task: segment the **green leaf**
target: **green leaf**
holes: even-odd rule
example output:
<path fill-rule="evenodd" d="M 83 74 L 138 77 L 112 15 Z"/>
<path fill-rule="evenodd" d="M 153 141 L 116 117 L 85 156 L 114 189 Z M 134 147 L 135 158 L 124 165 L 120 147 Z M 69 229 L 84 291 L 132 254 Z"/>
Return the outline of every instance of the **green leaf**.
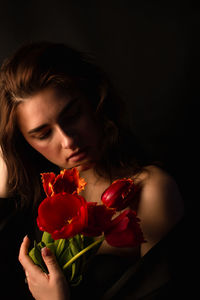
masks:
<path fill-rule="evenodd" d="M 79 285 L 82 280 L 83 277 L 81 273 L 79 276 L 75 276 L 77 277 L 70 282 L 71 286 L 73 286 L 74 287 Z"/>
<path fill-rule="evenodd" d="M 70 249 L 70 250 L 72 254 L 72 258 L 73 257 L 77 254 L 82 250 L 83 242 L 81 237 L 79 236 L 81 235 L 77 235 L 70 239 L 69 245 Z M 71 275 L 70 282 L 74 280 L 74 278 L 75 278 L 81 274 L 82 270 L 82 268 L 84 260 L 84 255 L 83 255 L 79 257 L 71 264 L 72 271 Z"/>
<path fill-rule="evenodd" d="M 78 235 L 74 236 L 74 241 L 75 239 L 80 250 L 82 250 L 84 247 L 84 242 L 83 244 L 84 240 L 84 236 L 80 234 L 76 234 Z"/>
<path fill-rule="evenodd" d="M 46 247 L 50 249 L 52 253 L 56 256 L 56 248 L 54 243 L 50 243 L 46 244 Z"/>
<path fill-rule="evenodd" d="M 36 265 L 39 265 L 39 263 L 35 256 L 35 248 L 33 248 L 29 251 L 29 255 L 30 257 Z"/>
<path fill-rule="evenodd" d="M 34 247 L 29 251 L 29 255 L 35 264 L 41 267 L 42 270 L 47 273 L 47 268 L 43 260 L 41 253 L 41 245 L 37 245 L 36 241 L 34 241 Z"/>
<path fill-rule="evenodd" d="M 45 244 L 54 242 L 53 238 L 52 238 L 50 233 L 46 232 L 43 232 L 42 239 L 41 241 L 45 243 Z"/>
<path fill-rule="evenodd" d="M 67 247 L 62 254 L 58 259 L 59 263 L 59 265 L 63 267 L 67 261 L 68 261 L 72 258 L 72 254 L 69 247 Z M 65 269 L 63 269 L 63 271 L 65 275 L 66 276 L 68 281 L 70 282 L 70 280 L 72 272 L 72 266 L 71 264 Z"/>
<path fill-rule="evenodd" d="M 46 265 L 43 260 L 41 253 L 41 249 L 40 246 L 37 245 L 36 240 L 34 243 L 34 249 L 35 249 L 34 253 L 36 258 L 38 262 L 40 267 L 41 267 L 43 271 L 47 273 L 47 269 Z"/>
<path fill-rule="evenodd" d="M 69 245 L 65 248 L 67 249 L 64 249 L 63 253 L 58 257 L 59 264 L 62 266 L 68 261 L 73 257 L 71 256 L 73 256 L 71 251 Z"/>
<path fill-rule="evenodd" d="M 73 256 L 80 252 L 82 250 L 79 237 L 75 236 L 74 237 L 70 239 L 69 245 L 72 252 Z"/>
<path fill-rule="evenodd" d="M 84 237 L 83 235 L 78 235 L 71 238 L 69 240 L 69 244 L 68 251 L 63 253 L 67 255 L 65 262 L 62 266 L 64 274 L 66 274 L 68 280 L 72 286 L 75 286 L 79 284 L 82 279 L 82 273 L 83 275 L 85 265 L 89 262 L 90 258 L 96 253 L 102 243 L 104 239 L 104 236 L 99 239 Z M 70 252 L 71 254 L 71 259 L 70 256 Z M 64 258 L 64 256 L 61 257 Z"/>
<path fill-rule="evenodd" d="M 68 241 L 64 239 L 59 239 L 59 241 L 56 248 L 56 256 L 59 257 L 62 253 L 68 244 Z"/>
<path fill-rule="evenodd" d="M 71 275 L 70 282 L 73 280 L 76 272 L 76 262 L 72 264 L 71 267 L 72 267 L 71 270 Z"/>
<path fill-rule="evenodd" d="M 62 250 L 61 254 L 58 259 L 60 266 L 62 266 L 66 264 L 66 262 L 70 261 L 72 257 L 73 257 L 81 250 L 80 247 L 80 241 L 82 244 L 82 240 L 80 239 L 81 238 L 77 236 L 75 237 L 68 239 L 70 240 L 65 240 L 65 246 L 64 243 L 60 243 L 60 246 Z M 79 272 L 80 259 L 78 259 L 78 260 L 71 264 L 64 270 L 63 271 L 67 278 L 69 282 L 73 281 L 73 280 L 77 281 L 76 277 L 78 272 Z M 63 247 L 64 244 L 64 249 L 62 249 Z M 81 275 L 79 274 L 78 274 L 79 276 Z"/>
<path fill-rule="evenodd" d="M 44 242 L 42 241 L 37 244 L 40 249 L 40 250 L 46 246 Z"/>
<path fill-rule="evenodd" d="M 55 240 L 54 242 L 56 249 L 58 245 L 60 240 L 58 239 L 59 240 Z"/>

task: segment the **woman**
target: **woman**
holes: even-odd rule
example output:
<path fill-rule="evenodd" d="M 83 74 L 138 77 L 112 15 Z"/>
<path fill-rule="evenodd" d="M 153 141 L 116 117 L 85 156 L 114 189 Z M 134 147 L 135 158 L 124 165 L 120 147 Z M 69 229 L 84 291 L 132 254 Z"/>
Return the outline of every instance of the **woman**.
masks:
<path fill-rule="evenodd" d="M 12 197 L 18 209 L 36 209 L 43 196 L 40 180 L 40 173 L 55 170 L 77 167 L 81 175 L 88 183 L 82 194 L 87 201 L 99 202 L 103 192 L 115 179 L 125 177 L 132 177 L 138 187 L 137 196 L 130 206 L 137 211 L 138 216 L 141 220 L 141 226 L 146 242 L 139 247 L 132 249 L 122 249 L 111 247 L 104 241 L 97 254 L 110 254 L 119 258 L 124 266 L 137 261 L 148 253 L 150 249 L 167 235 L 183 217 L 184 213 L 183 203 L 176 184 L 171 176 L 161 169 L 145 160 L 133 137 L 125 127 L 122 111 L 123 105 L 115 94 L 111 84 L 105 74 L 92 61 L 91 57 L 77 51 L 65 45 L 46 42 L 28 44 L 22 47 L 9 59 L 5 61 L 1 69 L 0 78 L 0 114 L 1 176 L 3 180 L 0 186 L 0 198 Z M 27 254 L 30 241 L 26 236 L 20 248 L 19 260 L 25 271 L 29 288 L 35 299 L 50 299 L 55 300 L 70 299 L 70 294 L 66 281 L 53 256 L 48 249 L 44 248 L 43 257 L 49 271 L 48 276 L 34 265 Z M 32 213 L 34 219 L 36 213 Z"/>

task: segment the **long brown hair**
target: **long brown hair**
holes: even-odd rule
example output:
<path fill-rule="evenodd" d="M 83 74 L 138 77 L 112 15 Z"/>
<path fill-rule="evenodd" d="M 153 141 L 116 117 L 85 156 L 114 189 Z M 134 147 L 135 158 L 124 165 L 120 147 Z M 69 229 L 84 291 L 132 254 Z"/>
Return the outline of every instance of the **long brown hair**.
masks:
<path fill-rule="evenodd" d="M 69 88 L 77 88 L 86 95 L 90 101 L 96 115 L 100 120 L 105 134 L 104 145 L 104 150 L 101 161 L 97 164 L 96 169 L 100 175 L 113 177 L 112 172 L 113 169 L 126 169 L 130 168 L 132 173 L 139 171 L 143 163 L 139 156 L 142 152 L 133 144 L 135 140 L 125 128 L 123 122 L 124 118 L 123 113 L 123 109 L 125 105 L 117 95 L 108 77 L 94 61 L 94 57 L 90 54 L 83 53 L 64 44 L 47 42 L 38 42 L 24 45 L 10 58 L 5 60 L 0 71 L 0 143 L 5 161 L 8 169 L 8 176 L 10 193 L 19 196 L 21 206 L 27 205 L 31 203 L 35 203 L 40 199 L 42 194 L 40 175 L 41 172 L 56 171 L 57 167 L 51 164 L 28 144 L 22 135 L 18 128 L 16 120 L 16 108 L 20 101 L 37 93 L 47 87 L 54 87 L 65 91 Z"/>

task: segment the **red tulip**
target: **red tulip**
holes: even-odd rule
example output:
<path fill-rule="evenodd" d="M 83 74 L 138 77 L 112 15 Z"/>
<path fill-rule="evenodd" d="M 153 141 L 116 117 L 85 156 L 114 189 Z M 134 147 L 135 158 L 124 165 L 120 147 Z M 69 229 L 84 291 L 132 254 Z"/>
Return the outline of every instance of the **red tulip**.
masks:
<path fill-rule="evenodd" d="M 71 194 L 78 193 L 82 190 L 83 190 L 86 183 L 84 179 L 79 177 L 79 173 L 77 169 L 75 168 L 71 168 L 73 169 L 66 170 L 66 169 L 61 171 L 59 175 L 56 176 L 53 172 L 49 173 L 42 173 L 41 175 L 42 177 L 43 187 L 46 194 L 49 197 L 55 194 L 61 193 L 63 192 Z"/>
<path fill-rule="evenodd" d="M 101 197 L 102 202 L 108 207 L 114 208 L 118 211 L 122 210 L 123 209 L 129 205 L 133 198 L 135 194 L 135 187 L 134 183 L 132 179 L 121 179 L 114 181 L 104 192 Z"/>
<path fill-rule="evenodd" d="M 41 174 L 43 186 L 44 190 L 46 194 L 46 195 L 50 197 L 53 193 L 53 184 L 55 180 L 56 176 L 53 172 L 49 173 L 43 173 Z"/>
<path fill-rule="evenodd" d="M 45 231 L 51 234 L 53 239 L 56 240 L 61 238 L 66 239 L 75 235 L 81 232 L 88 222 L 87 203 L 83 197 L 76 194 L 72 195 L 67 193 L 60 193 L 44 199 L 39 206 L 38 211 L 37 223 L 40 230 Z"/>
<path fill-rule="evenodd" d="M 136 215 L 135 211 L 128 209 L 127 209 L 114 219 L 112 221 L 109 229 L 106 230 L 104 234 L 106 239 L 107 243 L 114 247 L 134 247 L 139 245 L 144 242 L 144 239 L 143 234 L 140 228 L 139 222 L 140 220 Z"/>
<path fill-rule="evenodd" d="M 110 226 L 111 221 L 112 217 L 115 213 L 115 210 L 110 208 L 108 208 L 104 205 L 97 205 L 97 203 L 95 202 L 89 202 L 87 203 L 88 209 L 88 224 L 86 228 L 84 229 L 83 234 L 89 236 L 98 236 L 102 234 L 106 229 L 106 228 Z"/>

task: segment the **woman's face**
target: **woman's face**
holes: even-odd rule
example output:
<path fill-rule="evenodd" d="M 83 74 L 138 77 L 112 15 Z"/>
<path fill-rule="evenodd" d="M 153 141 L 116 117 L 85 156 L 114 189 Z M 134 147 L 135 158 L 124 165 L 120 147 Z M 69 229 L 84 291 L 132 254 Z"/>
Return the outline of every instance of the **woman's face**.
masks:
<path fill-rule="evenodd" d="M 100 151 L 100 144 L 101 134 L 100 127 L 95 119 L 91 108 L 88 102 L 83 95 L 76 91 L 72 91 L 67 94 L 62 94 L 55 90 L 50 88 L 44 90 L 20 103 L 17 108 L 17 117 L 18 125 L 24 137 L 30 145 L 50 161 L 61 168 L 68 168 L 77 167 L 81 171 L 92 167 L 99 157 Z"/>

